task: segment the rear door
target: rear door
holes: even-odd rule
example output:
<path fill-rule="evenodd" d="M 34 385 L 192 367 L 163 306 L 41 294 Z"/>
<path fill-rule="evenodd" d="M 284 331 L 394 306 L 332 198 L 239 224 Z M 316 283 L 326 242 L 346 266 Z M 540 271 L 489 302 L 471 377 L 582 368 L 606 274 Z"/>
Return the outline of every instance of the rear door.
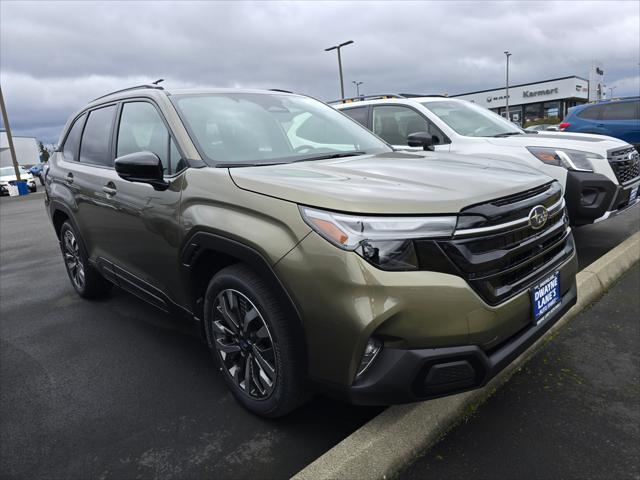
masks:
<path fill-rule="evenodd" d="M 604 104 L 602 114 L 600 118 L 600 126 L 606 134 L 620 139 L 632 144 L 640 144 L 640 100 L 634 101 L 621 101 Z"/>
<path fill-rule="evenodd" d="M 417 111 L 410 107 L 402 105 L 374 105 L 373 108 L 371 130 L 377 135 L 396 148 L 406 150 L 422 150 L 422 147 L 412 147 L 408 146 L 407 138 L 409 134 L 421 132 L 426 132 L 430 134 L 433 140 L 435 150 L 440 151 L 449 151 L 450 147 L 450 141 L 444 133 L 432 122 Z"/>

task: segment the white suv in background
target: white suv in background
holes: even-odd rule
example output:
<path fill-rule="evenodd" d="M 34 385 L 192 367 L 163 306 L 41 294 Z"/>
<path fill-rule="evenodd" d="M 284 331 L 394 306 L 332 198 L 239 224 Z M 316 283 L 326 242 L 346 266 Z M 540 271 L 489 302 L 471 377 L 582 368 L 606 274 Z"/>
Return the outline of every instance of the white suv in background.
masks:
<path fill-rule="evenodd" d="M 562 184 L 572 226 L 578 226 L 598 222 L 614 216 L 638 203 L 638 187 L 640 183 L 640 158 L 633 146 L 615 138 L 601 135 L 553 132 L 527 132 L 493 112 L 468 101 L 439 96 L 410 97 L 399 95 L 379 95 L 331 102 L 333 106 L 368 128 L 397 149 L 446 151 L 529 165 L 557 179 Z"/>

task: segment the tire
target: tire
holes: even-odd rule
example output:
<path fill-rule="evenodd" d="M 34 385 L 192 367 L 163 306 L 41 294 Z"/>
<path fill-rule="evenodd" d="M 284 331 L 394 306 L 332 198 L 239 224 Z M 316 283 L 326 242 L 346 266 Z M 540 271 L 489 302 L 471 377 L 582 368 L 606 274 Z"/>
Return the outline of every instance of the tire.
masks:
<path fill-rule="evenodd" d="M 38 192 L 37 191 L 37 187 L 35 184 L 33 187 L 29 187 L 29 191 L 32 193 Z"/>
<path fill-rule="evenodd" d="M 60 232 L 61 246 L 63 258 L 68 275 L 73 287 L 80 296 L 88 299 L 104 297 L 110 290 L 112 286 L 111 282 L 102 277 L 98 271 L 90 265 L 84 244 L 81 238 L 69 221 L 65 221 L 62 225 Z"/>
<path fill-rule="evenodd" d="M 286 317 L 285 311 L 270 287 L 246 265 L 238 264 L 223 269 L 210 280 L 205 297 L 205 332 L 209 349 L 221 368 L 224 379 L 237 401 L 254 414 L 271 418 L 282 416 L 297 408 L 306 398 L 304 387 L 305 370 L 304 355 L 291 323 L 291 319 Z"/>

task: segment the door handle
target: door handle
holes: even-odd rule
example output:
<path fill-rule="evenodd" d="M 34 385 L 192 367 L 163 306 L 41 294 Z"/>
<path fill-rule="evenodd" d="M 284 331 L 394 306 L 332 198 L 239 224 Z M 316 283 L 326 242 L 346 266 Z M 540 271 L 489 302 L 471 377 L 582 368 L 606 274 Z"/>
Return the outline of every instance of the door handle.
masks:
<path fill-rule="evenodd" d="M 72 184 L 74 181 L 74 177 L 72 173 L 70 172 L 69 172 L 66 177 L 66 181 L 68 184 Z"/>
<path fill-rule="evenodd" d="M 108 183 L 102 187 L 103 192 L 110 196 L 116 195 L 117 191 L 114 184 L 111 182 Z"/>

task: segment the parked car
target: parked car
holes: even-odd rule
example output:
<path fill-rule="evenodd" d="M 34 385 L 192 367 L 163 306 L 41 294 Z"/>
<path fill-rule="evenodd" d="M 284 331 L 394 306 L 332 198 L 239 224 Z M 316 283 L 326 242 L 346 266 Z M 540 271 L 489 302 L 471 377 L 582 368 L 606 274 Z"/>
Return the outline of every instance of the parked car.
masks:
<path fill-rule="evenodd" d="M 0 195 L 9 195 L 9 190 L 8 185 L 15 185 L 17 179 L 13 165 L 5 167 L 0 167 Z M 29 172 L 21 166 L 19 166 L 21 180 L 26 182 L 30 192 L 36 192 L 37 188 L 35 180 Z"/>
<path fill-rule="evenodd" d="M 527 132 L 534 131 L 532 132 L 549 131 L 559 131 L 559 127 L 558 125 L 550 124 L 539 124 L 537 125 L 533 125 L 529 127 L 526 127 L 525 130 Z"/>
<path fill-rule="evenodd" d="M 559 183 L 534 169 L 514 165 L 492 166 L 484 159 L 445 153 L 397 152 L 360 125 L 318 100 L 283 92 L 223 89 L 168 91 L 153 85 L 120 91 L 95 100 L 71 117 L 49 162 L 46 202 L 72 285 L 82 298 L 103 297 L 114 283 L 172 315 L 198 324 L 234 398 L 254 413 L 270 417 L 282 415 L 299 405 L 310 391 L 323 391 L 359 404 L 386 404 L 423 400 L 482 386 L 544 333 L 576 300 L 576 256 Z"/>
<path fill-rule="evenodd" d="M 569 132 L 588 133 L 606 135 L 617 138 L 635 146 L 636 150 L 640 152 L 640 97 L 632 97 L 598 102 L 594 104 L 585 104 L 571 108 L 564 120 L 559 126 L 561 131 Z"/>
<path fill-rule="evenodd" d="M 45 171 L 44 171 L 46 164 L 45 162 L 41 162 L 29 168 L 28 171 L 35 177 L 39 178 L 41 186 L 42 185 L 44 185 L 44 175 Z"/>
<path fill-rule="evenodd" d="M 398 95 L 381 95 L 362 101 L 335 102 L 334 107 L 358 121 L 397 149 L 421 149 L 424 142 L 409 139 L 410 134 L 423 133 L 428 143 L 424 147 L 444 151 L 493 158 L 533 167 L 557 179 L 563 186 L 571 223 L 576 226 L 598 222 L 616 215 L 637 204 L 640 181 L 640 159 L 633 146 L 623 141 L 607 136 L 550 132 L 527 132 L 493 112 L 468 101 L 444 97 L 426 97 L 408 98 Z"/>

